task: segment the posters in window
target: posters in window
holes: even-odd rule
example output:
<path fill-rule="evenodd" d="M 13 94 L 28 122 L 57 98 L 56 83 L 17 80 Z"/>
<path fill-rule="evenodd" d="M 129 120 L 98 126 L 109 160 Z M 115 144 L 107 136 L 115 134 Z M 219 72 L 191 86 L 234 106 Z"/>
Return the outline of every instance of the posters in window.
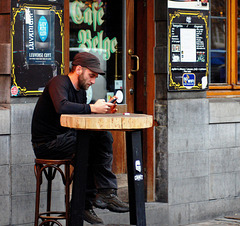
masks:
<path fill-rule="evenodd" d="M 33 0 L 29 1 L 25 0 L 12 0 L 11 3 L 11 60 L 11 97 L 34 96 L 42 95 L 41 94 L 47 83 L 50 79 L 58 74 L 64 74 L 64 52 L 63 45 L 64 39 L 63 8 L 63 0 L 56 2 L 46 0 L 42 0 L 40 5 L 38 0 Z"/>
<path fill-rule="evenodd" d="M 168 91 L 181 91 L 204 90 L 208 89 L 209 59 L 209 20 L 208 1 L 178 1 L 168 0 L 169 6 L 168 11 L 169 15 L 168 56 Z M 173 6 L 172 2 L 178 3 Z"/>
<path fill-rule="evenodd" d="M 168 0 L 168 8 L 183 9 L 200 10 L 209 10 L 209 0 Z"/>

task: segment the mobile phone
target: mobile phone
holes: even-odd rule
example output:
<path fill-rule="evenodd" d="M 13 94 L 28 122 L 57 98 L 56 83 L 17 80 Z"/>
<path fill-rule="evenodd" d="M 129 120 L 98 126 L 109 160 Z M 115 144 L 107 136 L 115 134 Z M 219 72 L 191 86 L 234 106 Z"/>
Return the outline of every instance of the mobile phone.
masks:
<path fill-rule="evenodd" d="M 114 96 L 107 102 L 112 103 L 114 103 L 115 104 L 118 98 L 115 96 Z"/>
<path fill-rule="evenodd" d="M 119 97 L 113 96 L 114 97 L 110 97 L 112 98 L 107 102 L 112 103 L 115 105 L 111 106 L 111 110 L 110 111 L 111 113 L 115 113 L 116 111 L 116 104 L 117 106 L 116 102 L 118 98 Z"/>

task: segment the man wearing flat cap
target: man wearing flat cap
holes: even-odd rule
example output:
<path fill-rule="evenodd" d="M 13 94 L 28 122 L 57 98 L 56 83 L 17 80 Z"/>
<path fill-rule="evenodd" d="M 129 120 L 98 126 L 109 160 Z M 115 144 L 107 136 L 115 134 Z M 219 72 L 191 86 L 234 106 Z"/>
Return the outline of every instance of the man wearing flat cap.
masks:
<path fill-rule="evenodd" d="M 99 99 L 93 104 L 86 104 L 86 90 L 94 83 L 99 74 L 104 74 L 100 67 L 100 60 L 92 54 L 85 52 L 75 54 L 72 64 L 72 69 L 68 75 L 59 75 L 51 79 L 46 86 L 35 107 L 32 120 L 32 143 L 35 154 L 37 158 L 46 159 L 63 159 L 70 158 L 78 151 L 76 148 L 76 131 L 68 128 L 60 126 L 60 118 L 61 114 L 72 114 L 109 113 L 113 104 L 107 102 L 103 99 Z M 93 209 L 93 205 L 99 208 L 105 208 L 115 212 L 125 212 L 129 211 L 128 205 L 120 200 L 116 195 L 117 187 L 116 177 L 112 170 L 112 146 L 113 140 L 110 132 L 94 131 L 90 137 L 89 160 L 87 188 L 84 217 L 85 220 L 92 224 L 101 224 L 104 222 L 95 213 Z"/>

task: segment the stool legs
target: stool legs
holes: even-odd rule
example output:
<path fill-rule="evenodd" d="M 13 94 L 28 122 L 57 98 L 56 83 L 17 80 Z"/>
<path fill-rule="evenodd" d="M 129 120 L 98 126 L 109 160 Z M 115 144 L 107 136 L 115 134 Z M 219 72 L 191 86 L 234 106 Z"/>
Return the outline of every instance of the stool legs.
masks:
<path fill-rule="evenodd" d="M 70 196 L 70 182 L 71 184 L 70 179 L 70 165 L 66 165 L 65 170 L 66 180 L 65 184 L 66 182 L 65 187 L 65 198 L 66 214 L 66 226 L 70 225 L 69 224 L 69 212 Z"/>
<path fill-rule="evenodd" d="M 41 165 L 35 164 L 34 171 L 35 169 L 36 181 L 36 199 L 35 204 L 36 202 L 35 209 L 35 226 L 38 226 L 39 211 L 40 199 L 40 188 L 42 181 L 41 175 L 42 176 L 40 172 L 41 170 Z"/>
<path fill-rule="evenodd" d="M 34 168 L 36 177 L 36 195 L 35 218 L 35 226 L 38 226 L 39 217 L 42 221 L 39 226 L 44 225 L 52 225 L 56 224 L 60 226 L 62 226 L 62 225 L 58 220 L 66 219 L 66 226 L 70 225 L 69 224 L 69 214 L 70 192 L 70 185 L 72 181 L 72 176 L 70 176 L 70 169 L 71 161 L 69 160 L 39 160 L 39 158 L 37 162 L 36 163 Z M 62 178 L 63 183 L 65 186 L 65 210 L 64 212 L 56 211 L 51 211 L 51 204 L 52 182 L 55 177 L 57 171 L 59 172 Z M 42 182 L 42 177 L 43 171 L 47 181 L 47 212 L 41 213 L 39 213 L 40 199 L 40 189 Z M 63 172 L 60 168 L 61 165 L 64 165 L 64 174 Z M 39 162 L 41 162 L 44 164 L 39 164 Z M 54 215 L 56 216 L 51 216 Z"/>

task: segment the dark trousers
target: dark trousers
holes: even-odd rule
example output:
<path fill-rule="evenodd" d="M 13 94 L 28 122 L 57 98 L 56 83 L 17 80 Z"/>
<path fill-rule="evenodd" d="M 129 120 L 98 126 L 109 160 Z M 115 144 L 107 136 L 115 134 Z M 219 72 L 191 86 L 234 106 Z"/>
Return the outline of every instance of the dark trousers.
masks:
<path fill-rule="evenodd" d="M 91 205 L 91 199 L 95 197 L 97 190 L 102 189 L 117 189 L 117 183 L 115 174 L 112 171 L 112 165 L 113 155 L 112 146 L 113 140 L 111 132 L 99 131 L 94 131 L 90 133 L 89 159 L 88 164 L 87 190 L 86 197 L 86 202 L 85 207 L 90 209 Z M 46 159 L 60 159 L 71 158 L 76 152 L 82 150 L 77 150 L 76 145 L 77 140 L 76 131 L 71 129 L 67 132 L 63 134 L 57 136 L 55 140 L 45 143 L 37 144 L 33 143 L 34 152 L 37 158 Z"/>

